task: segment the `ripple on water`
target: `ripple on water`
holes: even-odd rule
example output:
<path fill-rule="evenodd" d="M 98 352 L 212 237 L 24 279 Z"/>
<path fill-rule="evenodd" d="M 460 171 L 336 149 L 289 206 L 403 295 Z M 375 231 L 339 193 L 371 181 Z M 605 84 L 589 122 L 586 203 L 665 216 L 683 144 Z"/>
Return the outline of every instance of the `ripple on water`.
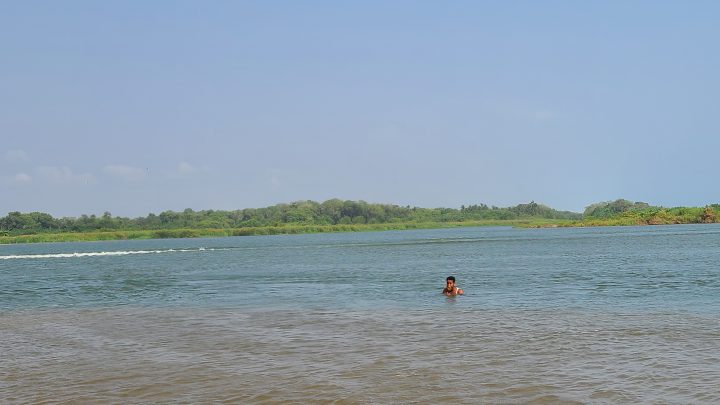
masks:
<path fill-rule="evenodd" d="M 720 402 L 720 359 L 717 354 L 720 326 L 718 318 L 678 314 L 613 314 L 570 312 L 505 310 L 413 311 L 250 311 L 211 309 L 122 309 L 19 311 L 0 314 L 0 339 L 4 346 L 0 393 L 9 403 L 44 402 L 205 402 L 209 401 L 264 402 L 423 402 L 498 403 L 517 402 L 541 404 L 598 402 L 617 403 L 649 402 L 712 403 Z"/>

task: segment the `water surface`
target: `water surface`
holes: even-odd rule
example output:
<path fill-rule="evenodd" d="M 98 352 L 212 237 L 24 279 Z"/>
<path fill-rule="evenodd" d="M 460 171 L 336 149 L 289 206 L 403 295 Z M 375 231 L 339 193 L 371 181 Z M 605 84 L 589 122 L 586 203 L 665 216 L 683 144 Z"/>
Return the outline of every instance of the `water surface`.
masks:
<path fill-rule="evenodd" d="M 720 228 L 716 225 L 567 229 L 460 228 L 456 229 L 204 239 L 125 241 L 0 246 L 0 339 L 3 351 L 0 369 L 0 396 L 8 402 L 246 402 L 435 403 L 448 400 L 463 403 L 585 403 L 715 403 L 720 401 L 720 315 Z M 453 274 L 467 295 L 448 299 L 440 294 L 445 276 Z"/>

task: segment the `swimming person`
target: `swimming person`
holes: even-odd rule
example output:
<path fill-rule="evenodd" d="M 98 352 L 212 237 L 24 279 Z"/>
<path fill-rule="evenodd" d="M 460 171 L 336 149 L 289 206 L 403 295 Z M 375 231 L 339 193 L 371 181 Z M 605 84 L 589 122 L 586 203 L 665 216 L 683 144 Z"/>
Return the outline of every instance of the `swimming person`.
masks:
<path fill-rule="evenodd" d="M 444 288 L 442 293 L 447 296 L 451 296 L 462 295 L 464 294 L 464 291 L 460 288 L 456 286 L 456 280 L 454 276 L 448 276 L 446 279 L 446 288 Z"/>

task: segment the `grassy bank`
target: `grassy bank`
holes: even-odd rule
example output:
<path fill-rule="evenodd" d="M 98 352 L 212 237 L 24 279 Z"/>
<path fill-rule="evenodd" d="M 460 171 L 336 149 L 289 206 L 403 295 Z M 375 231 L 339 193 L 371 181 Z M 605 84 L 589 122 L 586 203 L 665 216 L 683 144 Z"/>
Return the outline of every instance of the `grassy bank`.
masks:
<path fill-rule="evenodd" d="M 223 237 L 234 236 L 269 235 L 318 233 L 351 232 L 446 228 L 459 227 L 498 226 L 539 227 L 548 226 L 564 226 L 570 221 L 562 220 L 530 219 L 526 220 L 463 221 L 459 222 L 415 222 L 372 224 L 322 225 L 292 225 L 269 227 L 255 227 L 224 229 L 183 229 L 149 230 L 108 231 L 86 232 L 41 233 L 25 235 L 7 236 L 0 236 L 0 244 L 90 241 L 113 240 L 148 239 L 181 238 Z"/>

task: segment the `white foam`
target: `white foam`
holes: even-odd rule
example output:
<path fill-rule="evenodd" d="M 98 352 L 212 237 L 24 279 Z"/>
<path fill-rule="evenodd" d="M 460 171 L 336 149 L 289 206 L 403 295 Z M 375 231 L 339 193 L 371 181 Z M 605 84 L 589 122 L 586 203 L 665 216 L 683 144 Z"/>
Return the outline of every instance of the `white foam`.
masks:
<path fill-rule="evenodd" d="M 170 253 L 179 252 L 195 252 L 221 250 L 225 250 L 227 249 L 201 248 L 196 249 L 174 249 L 152 250 L 119 251 L 84 252 L 62 253 L 38 254 L 14 255 L 8 255 L 0 256 L 0 260 L 17 259 L 34 259 L 57 258 L 76 258 L 83 257 L 106 256 L 120 256 L 129 255 Z"/>

